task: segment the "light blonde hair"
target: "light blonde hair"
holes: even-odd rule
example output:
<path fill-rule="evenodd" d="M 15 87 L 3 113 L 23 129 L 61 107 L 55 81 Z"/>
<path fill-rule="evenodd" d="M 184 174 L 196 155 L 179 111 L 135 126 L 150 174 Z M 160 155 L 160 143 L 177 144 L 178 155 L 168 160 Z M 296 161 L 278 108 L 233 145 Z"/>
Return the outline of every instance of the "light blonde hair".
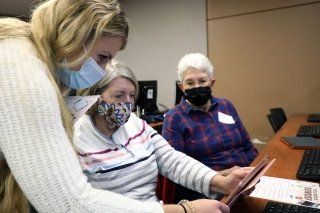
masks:
<path fill-rule="evenodd" d="M 119 77 L 123 77 L 129 80 L 133 83 L 134 86 L 136 91 L 135 94 L 135 99 L 137 99 L 138 93 L 138 82 L 134 73 L 130 68 L 119 62 L 115 60 L 112 60 L 112 62 L 108 63 L 105 69 L 107 73 L 105 77 L 98 82 L 93 86 L 89 88 L 85 89 L 79 91 L 77 95 L 81 96 L 96 95 L 100 95 L 109 87 L 109 83 L 114 80 L 114 79 Z M 85 113 L 91 116 L 97 113 L 98 105 L 99 103 L 97 102 Z"/>
<path fill-rule="evenodd" d="M 8 18 L 0 19 L 0 39 L 11 38 L 29 38 L 34 44 L 38 52 L 38 56 L 47 68 L 48 76 L 56 90 L 61 112 L 62 120 L 66 132 L 71 142 L 73 128 L 72 119 L 65 105 L 61 92 L 64 88 L 60 83 L 57 76 L 57 68 L 61 66 L 61 62 L 64 58 L 72 55 L 82 50 L 84 44 L 90 42 L 90 46 L 87 51 L 86 55 L 68 64 L 70 66 L 80 65 L 89 54 L 92 48 L 101 36 L 121 37 L 123 41 L 121 49 L 125 49 L 129 30 L 127 21 L 124 14 L 119 5 L 118 1 L 114 0 L 49 0 L 40 4 L 33 12 L 31 22 L 27 23 L 13 18 Z M 28 202 L 20 188 L 11 173 L 6 161 L 2 160 L 0 163 L 0 212 L 20 213 L 29 212 Z"/>

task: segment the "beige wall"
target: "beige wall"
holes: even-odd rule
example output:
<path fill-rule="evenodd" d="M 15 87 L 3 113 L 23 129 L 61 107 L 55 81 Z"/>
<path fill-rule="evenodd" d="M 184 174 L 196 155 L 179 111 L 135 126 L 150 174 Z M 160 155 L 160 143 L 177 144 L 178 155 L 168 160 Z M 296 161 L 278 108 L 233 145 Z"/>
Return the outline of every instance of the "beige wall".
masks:
<path fill-rule="evenodd" d="M 240 115 L 252 138 L 257 138 L 265 142 L 272 137 L 273 132 L 266 116 L 270 107 L 283 107 L 289 117 L 292 113 L 320 112 L 320 1 L 264 0 L 257 1 L 253 0 L 207 0 L 208 10 L 208 55 L 214 64 L 216 81 L 214 92 L 216 96 L 228 98 L 234 103 Z"/>
<path fill-rule="evenodd" d="M 126 49 L 117 55 L 118 59 L 125 62 L 135 73 L 139 80 L 158 80 L 158 103 L 163 104 L 169 108 L 173 107 L 175 102 L 175 82 L 178 78 L 176 69 L 179 59 L 188 52 L 200 52 L 207 55 L 207 35 L 206 12 L 206 0 L 122 0 L 122 6 L 129 20 L 130 28 L 128 45 Z M 160 105 L 159 110 L 165 110 Z"/>

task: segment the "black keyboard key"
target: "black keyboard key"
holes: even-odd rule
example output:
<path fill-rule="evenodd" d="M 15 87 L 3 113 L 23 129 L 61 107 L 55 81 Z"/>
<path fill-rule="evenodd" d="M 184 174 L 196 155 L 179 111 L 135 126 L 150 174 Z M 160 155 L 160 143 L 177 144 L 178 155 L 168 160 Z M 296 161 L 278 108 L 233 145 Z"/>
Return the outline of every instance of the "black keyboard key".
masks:
<path fill-rule="evenodd" d="M 300 179 L 311 180 L 320 180 L 320 149 L 307 149 L 309 150 L 305 150 L 298 169 L 296 175 L 296 177 Z"/>
<path fill-rule="evenodd" d="M 301 125 L 296 135 L 298 136 L 309 137 L 320 137 L 320 125 Z"/>
<path fill-rule="evenodd" d="M 263 211 L 263 213 L 303 213 L 320 213 L 320 209 L 309 207 L 311 206 L 303 206 L 291 204 L 284 203 L 280 202 L 268 201 Z"/>
<path fill-rule="evenodd" d="M 320 122 L 320 113 L 318 114 L 309 114 L 307 118 L 307 121 L 310 122 Z"/>

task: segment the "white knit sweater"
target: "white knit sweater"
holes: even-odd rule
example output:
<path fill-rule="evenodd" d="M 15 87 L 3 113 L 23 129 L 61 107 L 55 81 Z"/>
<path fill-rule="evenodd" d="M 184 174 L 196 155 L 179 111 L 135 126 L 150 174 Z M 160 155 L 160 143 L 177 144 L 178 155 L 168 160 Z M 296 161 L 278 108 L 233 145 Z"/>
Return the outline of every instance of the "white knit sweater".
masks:
<path fill-rule="evenodd" d="M 33 45 L 26 39 L 6 39 L 0 41 L 0 123 L 0 159 L 6 159 L 15 178 L 30 201 L 39 212 L 114 212 L 118 213 L 127 212 L 163 212 L 161 205 L 156 202 L 139 202 L 105 190 L 98 190 L 91 187 L 83 173 L 71 144 L 68 140 L 62 124 L 59 107 L 55 91 L 45 73 L 45 68 L 42 63 L 37 57 Z"/>

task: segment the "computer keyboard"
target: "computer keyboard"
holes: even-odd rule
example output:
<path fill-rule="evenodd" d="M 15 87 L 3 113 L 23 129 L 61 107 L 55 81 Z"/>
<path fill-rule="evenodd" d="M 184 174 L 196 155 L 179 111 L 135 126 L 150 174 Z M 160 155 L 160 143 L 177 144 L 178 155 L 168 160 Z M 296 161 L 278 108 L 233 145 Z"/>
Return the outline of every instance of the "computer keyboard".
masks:
<path fill-rule="evenodd" d="M 280 202 L 268 201 L 264 209 L 263 213 L 277 213 L 281 212 L 286 213 L 320 213 L 320 209 L 312 208 L 311 205 L 315 205 L 313 203 L 306 201 L 302 201 L 304 202 L 306 206 L 302 206 L 298 205 L 284 203 Z M 302 205 L 304 205 L 303 203 Z"/>
<path fill-rule="evenodd" d="M 320 149 L 308 149 L 306 150 L 305 150 L 298 169 L 296 175 L 296 177 L 299 179 L 312 180 L 320 180 Z"/>
<path fill-rule="evenodd" d="M 320 125 L 301 125 L 296 135 L 299 136 L 300 136 L 307 137 L 305 136 L 314 137 L 320 137 Z"/>
<path fill-rule="evenodd" d="M 320 122 L 320 113 L 318 114 L 308 114 L 307 121 L 310 122 Z"/>

